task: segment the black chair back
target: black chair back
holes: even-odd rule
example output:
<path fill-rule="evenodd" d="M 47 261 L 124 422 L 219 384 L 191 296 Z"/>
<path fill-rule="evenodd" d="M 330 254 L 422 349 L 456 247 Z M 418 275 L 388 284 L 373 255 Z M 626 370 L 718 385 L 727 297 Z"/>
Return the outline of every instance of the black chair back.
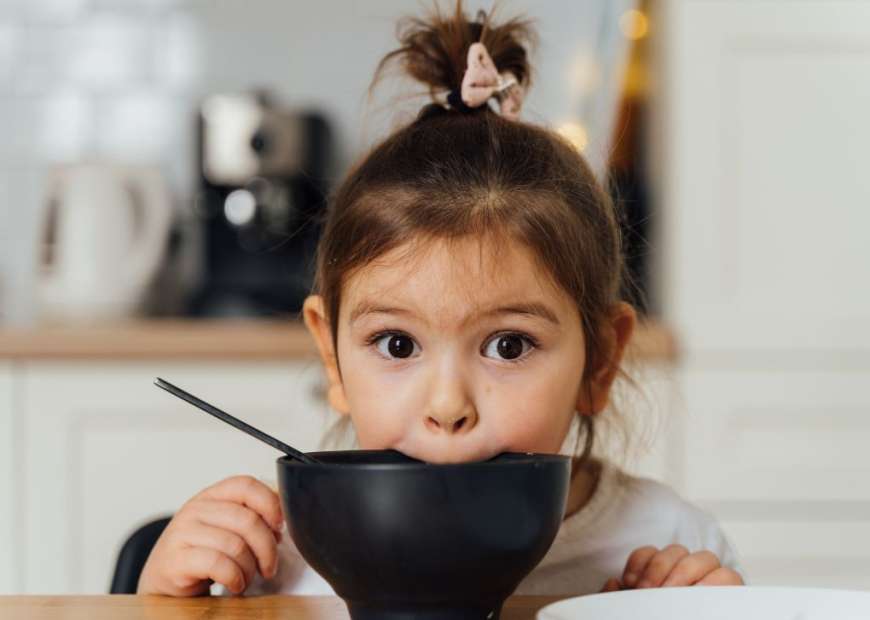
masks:
<path fill-rule="evenodd" d="M 150 522 L 137 529 L 126 541 L 119 552 L 110 588 L 110 594 L 135 594 L 140 574 L 149 555 L 161 534 L 170 521 L 172 517 L 165 517 Z"/>

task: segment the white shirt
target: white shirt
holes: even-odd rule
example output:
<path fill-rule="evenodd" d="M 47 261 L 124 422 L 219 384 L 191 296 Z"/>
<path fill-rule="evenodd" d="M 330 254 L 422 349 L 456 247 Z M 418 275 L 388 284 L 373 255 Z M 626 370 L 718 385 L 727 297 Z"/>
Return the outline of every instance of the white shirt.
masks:
<path fill-rule="evenodd" d="M 716 554 L 722 565 L 743 574 L 732 546 L 714 518 L 681 498 L 667 486 L 649 479 L 633 477 L 604 461 L 596 489 L 587 504 L 563 521 L 552 545 L 543 559 L 519 585 L 515 593 L 529 595 L 581 595 L 599 592 L 610 577 L 621 577 L 628 557 L 635 549 L 650 545 L 661 548 L 671 544 L 681 544 L 691 552 L 708 550 Z M 268 594 L 335 595 L 332 587 L 304 561 L 286 532 L 278 548 L 280 559 L 277 575 L 267 581 L 258 575 L 245 591 L 246 595 Z"/>

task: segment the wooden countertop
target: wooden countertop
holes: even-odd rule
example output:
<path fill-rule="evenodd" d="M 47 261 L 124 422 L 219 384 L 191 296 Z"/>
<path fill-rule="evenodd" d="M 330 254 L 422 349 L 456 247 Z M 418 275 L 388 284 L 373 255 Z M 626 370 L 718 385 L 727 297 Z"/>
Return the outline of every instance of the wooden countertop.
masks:
<path fill-rule="evenodd" d="M 99 596 L 0 596 L 0 620 L 93 620 L 102 618 L 116 620 L 200 620 L 204 618 L 220 618 L 226 620 L 278 620 L 347 620 L 349 616 L 343 601 L 337 597 L 325 596 L 200 597 L 196 598 L 175 598 L 152 596 L 118 595 Z M 539 608 L 565 597 L 515 596 L 508 599 L 500 616 L 502 620 L 533 620 Z"/>
<path fill-rule="evenodd" d="M 84 326 L 46 326 L 28 329 L 0 329 L 0 359 L 150 359 L 163 358 L 186 359 L 236 359 L 259 360 L 303 359 L 316 356 L 317 351 L 313 340 L 302 323 L 297 321 L 160 319 Z M 668 328 L 658 323 L 646 322 L 639 325 L 631 344 L 632 351 L 640 360 L 675 361 L 678 354 L 674 336 Z"/>

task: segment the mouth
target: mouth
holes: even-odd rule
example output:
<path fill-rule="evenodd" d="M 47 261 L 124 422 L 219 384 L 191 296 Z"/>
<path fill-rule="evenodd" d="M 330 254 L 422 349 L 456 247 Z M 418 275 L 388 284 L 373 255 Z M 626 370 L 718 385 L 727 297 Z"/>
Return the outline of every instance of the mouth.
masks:
<path fill-rule="evenodd" d="M 433 464 L 452 464 L 488 461 L 505 451 L 501 449 L 495 450 L 489 447 L 472 447 L 458 445 L 454 439 L 446 442 L 427 442 L 426 446 L 399 445 L 392 448 L 412 458 Z"/>

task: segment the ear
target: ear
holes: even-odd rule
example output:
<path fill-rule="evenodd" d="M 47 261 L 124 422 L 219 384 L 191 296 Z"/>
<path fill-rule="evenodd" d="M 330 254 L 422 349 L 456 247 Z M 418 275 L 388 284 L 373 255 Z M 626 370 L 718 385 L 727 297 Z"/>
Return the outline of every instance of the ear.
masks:
<path fill-rule="evenodd" d="M 306 326 L 314 338 L 326 371 L 328 384 L 327 399 L 331 407 L 341 415 L 348 415 L 350 411 L 339 370 L 337 358 L 332 339 L 330 326 L 326 316 L 323 298 L 319 295 L 309 295 L 303 305 L 303 319 Z"/>
<path fill-rule="evenodd" d="M 630 340 L 637 322 L 636 312 L 630 304 L 623 302 L 618 302 L 601 328 L 601 348 L 596 357 L 594 369 L 588 369 L 576 405 L 576 410 L 583 415 L 596 415 L 605 409 L 609 401 L 609 393 L 623 357 L 627 345 Z"/>

